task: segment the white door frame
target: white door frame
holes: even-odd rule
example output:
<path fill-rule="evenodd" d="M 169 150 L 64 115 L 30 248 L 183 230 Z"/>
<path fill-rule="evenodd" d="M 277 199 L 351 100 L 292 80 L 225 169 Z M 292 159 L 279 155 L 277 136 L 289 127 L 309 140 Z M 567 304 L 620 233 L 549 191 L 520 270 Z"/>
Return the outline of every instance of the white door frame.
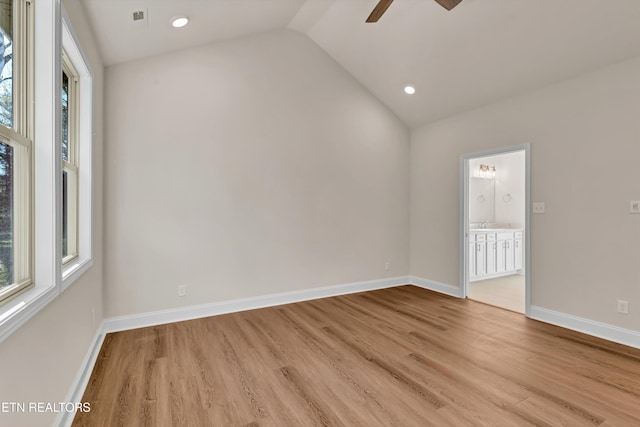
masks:
<path fill-rule="evenodd" d="M 530 217 L 531 208 L 530 185 L 530 143 L 513 146 L 498 148 L 485 151 L 466 154 L 460 157 L 460 166 L 461 188 L 460 195 L 461 199 L 460 224 L 460 257 L 461 261 L 460 270 L 460 287 L 463 291 L 462 298 L 467 298 L 468 294 L 468 266 L 469 206 L 469 160 L 477 158 L 510 153 L 518 151 L 524 151 L 525 155 L 525 243 L 525 316 L 530 317 L 531 263 L 531 237 L 532 235 Z"/>

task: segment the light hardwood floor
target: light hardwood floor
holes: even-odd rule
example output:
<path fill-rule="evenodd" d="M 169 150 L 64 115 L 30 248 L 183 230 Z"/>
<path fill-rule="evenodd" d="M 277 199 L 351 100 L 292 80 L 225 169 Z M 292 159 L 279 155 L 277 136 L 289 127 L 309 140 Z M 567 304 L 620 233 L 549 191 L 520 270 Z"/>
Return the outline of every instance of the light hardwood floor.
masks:
<path fill-rule="evenodd" d="M 468 288 L 468 296 L 470 299 L 503 308 L 520 313 L 525 313 L 525 276 L 521 275 L 510 275 L 497 278 L 470 282 Z"/>
<path fill-rule="evenodd" d="M 77 413 L 73 426 L 392 426 L 640 426 L 640 351 L 525 318 L 521 315 L 476 302 L 444 296 L 412 286 L 399 287 L 109 334 L 106 338 L 83 399 L 92 403 L 90 413 Z"/>

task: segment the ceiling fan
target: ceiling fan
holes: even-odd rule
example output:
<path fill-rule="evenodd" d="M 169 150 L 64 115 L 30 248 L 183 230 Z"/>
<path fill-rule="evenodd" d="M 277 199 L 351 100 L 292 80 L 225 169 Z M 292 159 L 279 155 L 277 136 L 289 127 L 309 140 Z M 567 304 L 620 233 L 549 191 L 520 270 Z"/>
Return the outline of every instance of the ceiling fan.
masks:
<path fill-rule="evenodd" d="M 378 21 L 394 0 L 380 0 L 373 10 L 365 22 L 369 23 L 374 23 Z M 436 1 L 447 10 L 451 10 L 463 0 L 434 0 Z"/>

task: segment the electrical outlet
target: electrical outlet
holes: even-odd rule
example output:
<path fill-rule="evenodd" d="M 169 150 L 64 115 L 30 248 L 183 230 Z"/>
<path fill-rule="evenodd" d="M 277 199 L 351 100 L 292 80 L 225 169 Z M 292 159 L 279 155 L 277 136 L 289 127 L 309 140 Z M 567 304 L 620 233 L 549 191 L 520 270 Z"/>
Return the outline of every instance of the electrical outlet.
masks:
<path fill-rule="evenodd" d="M 630 203 L 630 213 L 635 214 L 640 214 L 640 201 L 636 200 L 631 200 Z"/>
<path fill-rule="evenodd" d="M 533 205 L 533 213 L 540 214 L 544 214 L 546 210 L 546 207 L 544 202 L 534 202 Z"/>
<path fill-rule="evenodd" d="M 391 263 L 387 261 L 386 263 L 385 261 L 385 270 L 387 270 L 387 271 L 391 269 Z"/>
<path fill-rule="evenodd" d="M 185 296 L 186 294 L 186 286 L 184 285 L 179 285 L 178 288 L 178 296 L 181 297 Z"/>
<path fill-rule="evenodd" d="M 629 305 L 628 301 L 619 299 L 618 301 L 617 299 L 617 312 L 623 314 L 628 314 L 629 310 Z"/>

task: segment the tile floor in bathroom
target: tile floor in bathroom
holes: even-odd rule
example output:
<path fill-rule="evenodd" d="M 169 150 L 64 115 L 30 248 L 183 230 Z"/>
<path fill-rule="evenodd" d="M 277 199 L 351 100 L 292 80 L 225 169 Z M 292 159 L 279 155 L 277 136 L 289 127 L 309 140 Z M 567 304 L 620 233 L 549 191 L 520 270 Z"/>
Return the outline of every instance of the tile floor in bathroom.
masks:
<path fill-rule="evenodd" d="M 497 278 L 471 282 L 468 288 L 468 298 L 477 301 L 520 313 L 525 313 L 525 275 L 511 275 Z"/>

